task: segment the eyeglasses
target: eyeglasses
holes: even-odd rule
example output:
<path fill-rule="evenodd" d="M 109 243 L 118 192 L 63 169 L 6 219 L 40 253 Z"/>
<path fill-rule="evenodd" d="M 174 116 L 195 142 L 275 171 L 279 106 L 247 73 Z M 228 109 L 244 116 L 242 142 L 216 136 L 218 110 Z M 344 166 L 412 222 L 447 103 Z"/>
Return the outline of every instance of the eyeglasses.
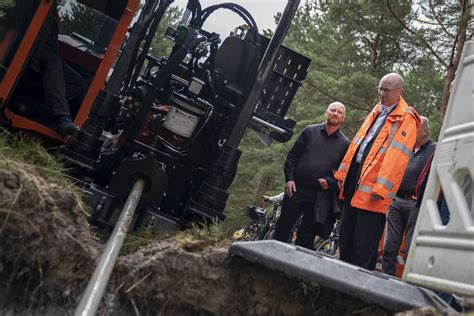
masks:
<path fill-rule="evenodd" d="M 380 92 L 389 92 L 395 90 L 402 89 L 400 88 L 395 88 L 391 89 L 383 87 L 378 86 L 378 87 L 375 88 Z"/>

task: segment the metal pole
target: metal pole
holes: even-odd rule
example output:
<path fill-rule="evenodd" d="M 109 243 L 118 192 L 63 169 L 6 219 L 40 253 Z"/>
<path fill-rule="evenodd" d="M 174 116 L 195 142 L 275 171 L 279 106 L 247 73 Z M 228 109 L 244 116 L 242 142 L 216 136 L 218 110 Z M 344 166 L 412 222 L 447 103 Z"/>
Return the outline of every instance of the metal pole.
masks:
<path fill-rule="evenodd" d="M 281 128 L 263 120 L 255 116 L 252 116 L 251 119 L 252 121 L 280 134 L 284 134 L 285 132 L 285 130 Z"/>
<path fill-rule="evenodd" d="M 139 179 L 134 184 L 111 236 L 108 241 L 103 254 L 74 314 L 76 316 L 91 316 L 95 314 L 99 305 L 117 258 L 131 222 L 137 206 L 139 202 L 144 189 L 145 183 L 143 179 Z"/>

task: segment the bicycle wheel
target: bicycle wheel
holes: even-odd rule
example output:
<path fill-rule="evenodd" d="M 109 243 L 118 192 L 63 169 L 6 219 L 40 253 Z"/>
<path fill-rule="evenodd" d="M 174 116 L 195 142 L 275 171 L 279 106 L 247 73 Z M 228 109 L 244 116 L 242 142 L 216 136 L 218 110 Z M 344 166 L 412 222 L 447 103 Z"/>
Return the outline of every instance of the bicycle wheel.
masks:
<path fill-rule="evenodd" d="M 252 241 L 257 240 L 258 236 L 259 228 L 259 224 L 254 222 L 251 222 L 245 227 L 243 232 L 242 235 L 242 240 L 247 241 Z"/>
<path fill-rule="evenodd" d="M 331 256 L 335 256 L 337 252 L 339 239 L 338 237 L 330 237 L 330 238 L 321 243 L 316 249 L 316 251 L 321 252 L 327 254 Z"/>
<path fill-rule="evenodd" d="M 269 240 L 274 239 L 275 229 L 276 229 L 276 225 L 272 223 L 270 223 L 268 230 L 267 230 L 263 239 L 265 240 Z"/>
<path fill-rule="evenodd" d="M 257 238 L 257 240 L 262 240 L 267 239 L 266 237 L 269 231 L 270 227 L 270 222 L 268 219 L 265 224 L 260 228 Z"/>

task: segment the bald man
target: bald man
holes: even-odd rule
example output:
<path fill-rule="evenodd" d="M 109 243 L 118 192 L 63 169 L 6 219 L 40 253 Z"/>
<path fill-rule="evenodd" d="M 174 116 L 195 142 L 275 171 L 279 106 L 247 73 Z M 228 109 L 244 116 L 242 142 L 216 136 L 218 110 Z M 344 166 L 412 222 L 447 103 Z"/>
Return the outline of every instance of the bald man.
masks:
<path fill-rule="evenodd" d="M 302 222 L 298 230 L 296 244 L 312 250 L 316 235 L 326 239 L 329 235 L 335 222 L 333 204 L 337 196 L 338 187 L 333 175 L 346 151 L 349 142 L 345 135 L 339 130 L 345 116 L 345 106 L 339 102 L 334 102 L 329 105 L 325 113 L 326 119 L 324 123 L 307 126 L 301 133 L 287 156 L 284 166 L 285 180 L 285 194 L 282 204 L 282 211 L 277 223 L 274 238 L 284 242 L 289 241 L 291 230 L 299 216 L 303 214 Z"/>
<path fill-rule="evenodd" d="M 402 97 L 404 85 L 402 77 L 394 72 L 384 76 L 380 81 L 377 89 L 380 101 L 366 118 L 363 124 L 352 141 L 335 176 L 341 186 L 341 196 L 344 200 L 340 232 L 340 258 L 344 261 L 370 270 L 374 270 L 378 251 L 378 244 L 385 226 L 385 215 L 399 187 L 416 141 L 417 129 L 422 121 L 414 109 L 408 105 Z"/>

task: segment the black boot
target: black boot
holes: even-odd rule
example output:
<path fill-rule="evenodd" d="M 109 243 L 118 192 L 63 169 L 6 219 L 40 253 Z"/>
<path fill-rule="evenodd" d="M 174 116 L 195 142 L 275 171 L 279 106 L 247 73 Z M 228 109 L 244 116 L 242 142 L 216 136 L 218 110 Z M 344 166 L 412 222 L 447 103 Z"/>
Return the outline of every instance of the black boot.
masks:
<path fill-rule="evenodd" d="M 59 116 L 55 116 L 53 119 L 54 123 L 54 127 L 53 128 L 60 134 L 64 136 L 68 135 L 72 135 L 78 128 L 72 121 L 70 117 L 66 115 L 63 115 Z"/>

